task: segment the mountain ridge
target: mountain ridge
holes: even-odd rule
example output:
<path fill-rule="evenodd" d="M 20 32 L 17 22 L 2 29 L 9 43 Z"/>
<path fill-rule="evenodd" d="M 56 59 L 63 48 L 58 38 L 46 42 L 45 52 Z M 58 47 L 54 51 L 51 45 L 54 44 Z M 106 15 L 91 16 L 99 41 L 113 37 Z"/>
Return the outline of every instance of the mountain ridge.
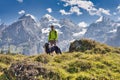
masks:
<path fill-rule="evenodd" d="M 76 24 L 69 19 L 64 18 L 59 20 L 58 20 L 49 14 L 44 15 L 40 20 L 37 20 L 33 15 L 29 14 L 24 14 L 15 22 L 10 25 L 7 25 L 7 27 L 1 31 L 3 33 L 0 33 L 0 40 L 1 38 L 0 46 L 1 50 L 5 51 L 6 53 L 6 50 L 7 52 L 9 45 L 12 50 L 12 52 L 23 53 L 29 55 L 36 53 L 40 53 L 44 51 L 42 45 L 43 47 L 44 43 L 48 42 L 48 34 L 50 30 L 50 25 L 54 25 L 56 29 L 58 32 L 59 38 L 59 42 L 57 43 L 62 50 L 63 51 L 68 51 L 69 42 L 70 42 L 76 39 L 84 38 L 88 38 L 99 41 L 103 43 L 105 43 L 109 44 L 110 43 L 106 43 L 113 38 L 118 34 L 117 31 L 118 27 L 120 23 L 118 21 L 117 23 L 110 19 L 105 17 L 106 16 L 100 17 L 102 21 L 99 20 L 97 23 L 95 22 L 89 25 L 89 26 L 85 24 L 84 27 L 80 26 L 77 24 Z M 115 39 L 113 39 L 112 40 L 112 43 L 114 43 Z M 119 38 L 120 37 L 116 37 L 117 39 L 115 40 L 119 40 Z M 111 44 L 114 46 L 117 44 Z M 88 26 L 86 28 L 85 25 Z M 16 49 L 17 51 L 14 50 Z M 21 51 L 23 52 L 18 52 Z M 17 42 L 17 46 L 16 44 Z M 9 28 L 10 27 L 12 28 Z"/>

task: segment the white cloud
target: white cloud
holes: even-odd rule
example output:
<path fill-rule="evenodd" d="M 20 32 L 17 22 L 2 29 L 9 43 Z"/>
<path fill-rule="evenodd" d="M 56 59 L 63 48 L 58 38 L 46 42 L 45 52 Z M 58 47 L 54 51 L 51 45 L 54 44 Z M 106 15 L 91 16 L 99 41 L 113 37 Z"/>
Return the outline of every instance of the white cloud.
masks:
<path fill-rule="evenodd" d="M 77 13 L 75 14 L 79 15 L 83 13 L 79 11 L 81 10 L 76 6 L 72 7 L 71 6 L 70 12 L 73 13 Z"/>
<path fill-rule="evenodd" d="M 60 5 L 60 3 L 57 3 L 57 5 Z"/>
<path fill-rule="evenodd" d="M 22 0 L 16 0 L 21 3 L 24 1 Z"/>
<path fill-rule="evenodd" d="M 120 5 L 118 5 L 117 9 L 120 9 Z"/>
<path fill-rule="evenodd" d="M 111 15 L 110 12 L 110 10 L 106 10 L 102 8 L 99 8 L 98 12 L 99 14 L 102 13 L 107 15 Z"/>
<path fill-rule="evenodd" d="M 116 11 L 114 12 L 113 13 L 114 16 L 118 16 L 119 17 L 115 20 L 120 20 L 119 16 L 120 14 L 120 4 L 116 7 Z"/>
<path fill-rule="evenodd" d="M 67 12 L 63 9 L 59 11 L 62 15 L 70 15 L 72 13 L 68 12 Z"/>
<path fill-rule="evenodd" d="M 85 22 L 83 21 L 79 23 L 78 26 L 81 27 L 87 27 L 89 25 Z"/>
<path fill-rule="evenodd" d="M 69 6 L 69 4 L 67 3 L 62 5 L 65 7 Z"/>
<path fill-rule="evenodd" d="M 22 15 L 20 14 L 25 14 L 25 11 L 23 10 L 19 11 L 18 14 L 19 14 Z"/>
<path fill-rule="evenodd" d="M 113 11 L 113 16 L 114 16 L 118 17 L 115 19 L 119 21 L 120 19 L 119 17 L 120 13 L 120 4 L 116 7 L 116 11 L 114 13 Z"/>
<path fill-rule="evenodd" d="M 120 12 L 120 6 L 119 4 L 117 8 L 118 12 L 119 14 Z"/>
<path fill-rule="evenodd" d="M 60 0 L 64 2 L 65 2 L 64 7 L 69 6 L 73 7 L 76 6 L 79 8 L 81 8 L 89 12 L 90 15 L 99 15 L 99 16 L 103 14 L 108 15 L 110 15 L 110 11 L 108 10 L 102 9 L 104 8 L 98 8 L 100 9 L 95 8 L 94 4 L 93 3 L 93 2 L 86 0 Z"/>
<path fill-rule="evenodd" d="M 79 11 L 81 10 L 76 6 L 74 6 L 70 8 L 69 12 L 67 12 L 63 9 L 59 11 L 62 15 L 69 15 L 75 13 L 78 15 L 81 15 L 83 13 Z"/>
<path fill-rule="evenodd" d="M 45 9 L 50 13 L 52 12 L 52 9 L 50 8 Z"/>
<path fill-rule="evenodd" d="M 94 10 L 90 10 L 89 13 L 91 15 L 96 15 L 101 16 L 103 14 L 107 15 L 111 15 L 110 12 L 110 10 L 106 10 L 102 8 L 99 8 L 98 10 L 94 8 L 92 9 Z"/>

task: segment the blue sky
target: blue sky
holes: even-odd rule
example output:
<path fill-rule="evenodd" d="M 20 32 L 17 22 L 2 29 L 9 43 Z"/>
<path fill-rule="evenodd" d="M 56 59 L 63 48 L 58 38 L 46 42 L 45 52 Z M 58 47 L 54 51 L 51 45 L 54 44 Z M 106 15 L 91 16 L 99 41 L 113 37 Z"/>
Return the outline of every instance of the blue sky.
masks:
<path fill-rule="evenodd" d="M 3 22 L 7 24 L 9 24 L 15 21 L 22 15 L 25 13 L 27 14 L 28 13 L 33 15 L 39 19 L 44 15 L 47 14 L 49 14 L 58 19 L 65 18 L 69 18 L 74 22 L 77 24 L 78 23 L 83 21 L 87 23 L 91 23 L 95 21 L 98 18 L 103 15 L 111 18 L 112 19 L 116 20 L 120 20 L 120 0 L 0 0 L 0 23 Z"/>

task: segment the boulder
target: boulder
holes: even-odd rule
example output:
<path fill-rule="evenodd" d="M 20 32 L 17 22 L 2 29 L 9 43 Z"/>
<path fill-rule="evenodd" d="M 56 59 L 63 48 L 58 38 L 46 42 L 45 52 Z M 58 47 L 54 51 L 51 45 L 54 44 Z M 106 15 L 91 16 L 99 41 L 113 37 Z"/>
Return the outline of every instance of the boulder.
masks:
<path fill-rule="evenodd" d="M 100 43 L 93 40 L 87 39 L 82 39 L 80 40 L 76 40 L 70 44 L 69 51 L 70 52 L 79 52 L 92 53 L 96 53 L 105 54 L 110 52 L 115 53 L 120 53 L 120 48 L 117 48 L 109 46 L 105 44 Z"/>
<path fill-rule="evenodd" d="M 96 42 L 92 40 L 84 39 L 80 39 L 82 40 L 76 40 L 70 44 L 69 51 L 70 52 L 79 51 L 83 52 L 87 50 L 91 50 L 91 49 L 95 48 L 95 47 L 97 43 L 98 42 Z"/>
<path fill-rule="evenodd" d="M 13 63 L 8 70 L 5 71 L 6 76 L 11 80 L 40 80 L 39 76 L 40 77 L 43 79 L 47 79 L 46 78 L 48 79 L 52 77 L 49 76 L 52 74 L 56 74 L 51 70 L 47 69 L 47 68 L 43 63 L 37 62 L 23 61 L 21 62 Z"/>

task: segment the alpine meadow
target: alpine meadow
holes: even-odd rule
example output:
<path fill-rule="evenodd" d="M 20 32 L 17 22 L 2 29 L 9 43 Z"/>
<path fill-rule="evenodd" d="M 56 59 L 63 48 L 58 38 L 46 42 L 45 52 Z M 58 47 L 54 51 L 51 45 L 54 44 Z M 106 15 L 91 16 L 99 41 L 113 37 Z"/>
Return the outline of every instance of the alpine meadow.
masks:
<path fill-rule="evenodd" d="M 62 0 L 0 0 L 0 58 L 0 80 L 120 80 L 120 0 Z"/>

